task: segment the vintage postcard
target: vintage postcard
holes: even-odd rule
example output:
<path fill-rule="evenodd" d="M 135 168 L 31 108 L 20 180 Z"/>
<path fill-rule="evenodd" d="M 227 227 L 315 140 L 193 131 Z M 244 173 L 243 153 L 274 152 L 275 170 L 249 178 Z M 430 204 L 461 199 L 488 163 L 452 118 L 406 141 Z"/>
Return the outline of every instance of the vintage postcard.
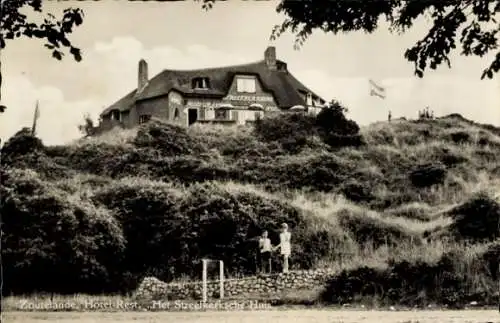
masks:
<path fill-rule="evenodd" d="M 75 1 L 1 0 L 0 17 L 1 84 L 0 93 L 0 203 L 2 319 L 15 322 L 285 322 L 492 322 L 500 320 L 500 101 L 499 0 L 427 1 L 362 0 L 190 1 Z"/>

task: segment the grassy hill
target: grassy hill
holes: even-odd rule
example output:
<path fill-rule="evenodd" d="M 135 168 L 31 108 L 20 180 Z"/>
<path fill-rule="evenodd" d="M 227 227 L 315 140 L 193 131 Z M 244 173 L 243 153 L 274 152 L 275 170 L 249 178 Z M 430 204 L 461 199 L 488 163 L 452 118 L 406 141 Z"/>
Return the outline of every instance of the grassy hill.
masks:
<path fill-rule="evenodd" d="M 266 118 L 253 126 L 207 126 L 179 127 L 156 120 L 133 130 L 115 130 L 99 137 L 83 139 L 67 146 L 44 146 L 40 140 L 21 131 L 2 147 L 2 201 L 5 290 L 14 293 L 38 291 L 107 293 L 131 291 L 146 274 L 165 280 L 199 276 L 201 256 L 224 259 L 229 275 L 251 273 L 254 269 L 255 238 L 263 228 L 269 230 L 273 243 L 277 243 L 279 223 L 287 222 L 293 234 L 292 268 L 334 267 L 340 272 L 321 296 L 326 302 L 350 302 L 367 296 L 404 303 L 418 303 L 423 300 L 450 303 L 472 299 L 492 303 L 498 296 L 496 283 L 500 250 L 499 236 L 500 206 L 500 128 L 477 124 L 456 115 L 430 120 L 381 122 L 359 129 L 355 124 L 335 115 L 321 119 L 291 114 Z M 51 266 L 50 274 L 42 269 Z"/>

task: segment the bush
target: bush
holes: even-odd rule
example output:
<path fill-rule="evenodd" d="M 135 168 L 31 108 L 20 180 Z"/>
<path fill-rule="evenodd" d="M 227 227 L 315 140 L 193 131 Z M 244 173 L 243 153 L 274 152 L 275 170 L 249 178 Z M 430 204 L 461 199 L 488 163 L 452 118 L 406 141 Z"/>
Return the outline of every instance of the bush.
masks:
<path fill-rule="evenodd" d="M 243 171 L 234 175 L 240 181 L 253 183 L 264 184 L 269 189 L 275 191 L 285 188 L 294 189 L 300 189 L 316 191 L 323 191 L 327 192 L 336 189 L 343 182 L 355 171 L 354 166 L 349 164 L 344 160 L 332 154 L 326 153 L 310 156 L 289 158 L 285 157 L 268 161 L 260 161 L 256 162 L 242 161 L 235 165 L 235 172 L 239 169 Z"/>
<path fill-rule="evenodd" d="M 460 132 L 455 132 L 450 134 L 450 137 L 453 142 L 457 144 L 461 144 L 469 142 L 470 138 L 470 134 L 466 132 L 462 131 L 458 131 Z"/>
<path fill-rule="evenodd" d="M 74 174 L 74 171 L 60 164 L 46 154 L 47 149 L 39 138 L 32 136 L 30 128 L 24 128 L 6 142 L 2 148 L 0 161 L 2 166 L 9 167 L 15 167 L 21 169 L 36 169 L 41 177 L 48 179 L 56 179 L 70 177 Z"/>
<path fill-rule="evenodd" d="M 294 244 L 293 266 L 299 268 L 311 268 L 319 260 L 327 256 L 344 243 L 344 239 L 326 229 L 320 232 L 314 229 L 310 218 L 302 216 L 296 208 L 274 199 L 261 196 L 249 191 L 237 189 L 233 192 L 211 183 L 195 184 L 185 191 L 177 189 L 165 184 L 142 181 L 133 182 L 128 181 L 100 190 L 96 195 L 96 199 L 114 211 L 122 225 L 128 244 L 126 253 L 125 268 L 129 268 L 137 281 L 151 274 L 162 280 L 168 281 L 183 276 L 198 278 L 200 271 L 200 260 L 204 257 L 224 260 L 229 274 L 254 273 L 256 268 L 257 237 L 266 229 L 274 245 L 279 241 L 279 225 L 284 222 L 288 223 L 293 234 Z"/>
<path fill-rule="evenodd" d="M 373 296 L 383 293 L 383 283 L 387 278 L 385 277 L 386 273 L 383 271 L 365 266 L 349 271 L 344 269 L 339 275 L 334 277 L 327 282 L 327 286 L 320 297 L 323 302 L 330 304 L 340 304 L 353 303 L 359 298 L 365 296 Z"/>
<path fill-rule="evenodd" d="M 440 162 L 444 164 L 445 166 L 450 168 L 451 167 L 457 166 L 457 165 L 465 163 L 469 160 L 468 159 L 462 156 L 446 152 L 441 158 Z"/>
<path fill-rule="evenodd" d="M 65 192 L 41 181 L 37 174 L 31 171 L 14 170 L 6 171 L 2 179 L 5 184 L 0 187 L 2 222 L 3 220 L 2 252 L 5 277 L 5 291 L 12 293 L 26 293 L 39 291 L 63 293 L 97 293 L 117 291 L 123 288 L 122 273 L 120 266 L 120 259 L 125 245 L 120 226 L 108 211 L 89 202 L 69 195 Z"/>
<path fill-rule="evenodd" d="M 499 227 L 500 219 L 500 205 L 494 200 L 490 198 L 484 193 L 479 194 L 463 204 L 453 209 L 448 213 L 454 220 L 450 228 L 450 230 L 457 238 L 476 241 L 492 241 L 500 237 Z"/>
<path fill-rule="evenodd" d="M 28 128 L 24 128 L 19 131 L 12 137 L 6 141 L 1 150 L 1 154 L 2 158 L 1 160 L 3 165 L 14 165 L 17 160 L 22 159 L 27 155 L 36 154 L 43 154 L 45 148 L 41 140 L 31 134 L 31 130 Z"/>
<path fill-rule="evenodd" d="M 426 165 L 421 165 L 417 167 L 410 174 L 410 179 L 412 183 L 415 187 L 423 188 L 428 187 L 435 185 L 443 184 L 446 176 L 447 172 L 445 168 L 439 164 L 424 164 Z"/>
<path fill-rule="evenodd" d="M 364 144 L 362 138 L 359 134 L 360 129 L 356 122 L 347 119 L 344 114 L 347 110 L 347 109 L 341 106 L 340 103 L 334 101 L 329 106 L 325 108 L 317 115 L 315 124 L 321 137 L 326 144 L 333 148 L 338 148 L 350 146 L 358 147 Z"/>
<path fill-rule="evenodd" d="M 281 145 L 283 149 L 294 154 L 298 152 L 308 145 L 309 139 L 317 133 L 314 125 L 315 121 L 314 117 L 304 113 L 286 112 L 256 120 L 254 124 L 254 132 L 257 137 L 265 142 L 277 142 Z"/>
<path fill-rule="evenodd" d="M 488 248 L 480 257 L 479 261 L 486 264 L 486 268 L 488 269 L 490 277 L 496 281 L 500 278 L 499 276 L 500 256 L 500 242 L 496 241 L 498 242 L 491 244 Z"/>
<path fill-rule="evenodd" d="M 371 192 L 371 188 L 368 183 L 362 184 L 354 180 L 350 180 L 342 185 L 340 192 L 348 199 L 354 202 L 361 203 L 365 202 L 369 202 L 375 199 L 375 196 Z"/>
<path fill-rule="evenodd" d="M 489 139 L 485 137 L 482 137 L 478 139 L 477 144 L 480 146 L 485 146 L 489 144 L 490 142 L 490 140 Z"/>
<path fill-rule="evenodd" d="M 310 146 L 312 137 L 319 135 L 323 142 L 333 148 L 337 148 L 349 146 L 360 146 L 364 144 L 362 138 L 359 134 L 359 127 L 354 121 L 346 119 L 344 112 L 348 110 L 343 107 L 337 102 L 332 102 L 329 107 L 323 109 L 316 117 L 302 112 L 296 113 L 289 112 L 257 120 L 255 124 L 255 132 L 258 138 L 267 142 L 275 141 L 279 142 L 284 149 L 289 152 L 296 153 L 300 151 L 305 147 Z"/>
<path fill-rule="evenodd" d="M 451 307 L 461 307 L 472 300 L 481 301 L 486 305 L 496 305 L 496 299 L 491 295 L 486 294 L 478 295 L 474 289 L 469 289 L 467 277 L 460 274 L 457 270 L 464 255 L 460 253 L 445 253 L 437 263 L 432 264 L 421 261 L 411 263 L 407 261 L 391 262 L 386 270 L 365 267 L 343 271 L 329 281 L 321 297 L 324 302 L 342 304 L 358 301 L 364 297 L 376 298 L 384 305 L 399 304 L 409 306 L 424 306 L 434 303 Z"/>
<path fill-rule="evenodd" d="M 345 117 L 344 112 L 347 112 L 347 109 L 342 106 L 339 102 L 334 101 L 327 107 L 321 110 L 321 112 L 317 115 L 316 120 L 316 125 L 319 129 L 324 135 L 332 134 L 345 135 L 354 135 L 358 134 L 359 130 L 359 126 L 353 120 L 349 120 Z"/>
<path fill-rule="evenodd" d="M 147 147 L 156 149 L 166 156 L 176 156 L 204 152 L 205 150 L 198 142 L 191 137 L 189 135 L 184 127 L 179 126 L 155 120 L 141 126 L 133 143 L 138 147 Z"/>
<path fill-rule="evenodd" d="M 181 200 L 179 191 L 165 184 L 153 183 L 146 181 L 133 182 L 132 180 L 124 180 L 122 182 L 109 186 L 96 192 L 95 199 L 114 212 L 123 229 L 124 235 L 127 242 L 127 247 L 125 255 L 124 266 L 134 277 L 134 283 L 138 281 L 151 270 L 162 268 L 167 272 L 162 274 L 168 275 L 172 269 L 173 255 L 180 256 L 182 251 L 175 240 L 179 231 L 186 219 L 177 213 L 177 205 Z"/>

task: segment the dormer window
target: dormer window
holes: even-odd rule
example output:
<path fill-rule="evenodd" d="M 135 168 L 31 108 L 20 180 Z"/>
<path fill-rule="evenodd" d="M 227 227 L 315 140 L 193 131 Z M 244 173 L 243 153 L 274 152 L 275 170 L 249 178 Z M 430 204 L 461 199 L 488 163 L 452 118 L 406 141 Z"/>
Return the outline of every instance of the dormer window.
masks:
<path fill-rule="evenodd" d="M 244 93 L 255 93 L 256 91 L 256 81 L 255 77 L 251 76 L 238 76 L 237 79 L 237 92 Z"/>
<path fill-rule="evenodd" d="M 313 104 L 313 100 L 312 95 L 311 93 L 307 93 L 306 98 L 306 105 L 308 106 L 312 106 Z"/>
<path fill-rule="evenodd" d="M 192 88 L 196 90 L 197 89 L 209 89 L 210 87 L 209 77 L 197 77 L 192 80 Z"/>
<path fill-rule="evenodd" d="M 282 62 L 277 62 L 277 69 L 280 71 L 287 71 L 287 64 Z"/>

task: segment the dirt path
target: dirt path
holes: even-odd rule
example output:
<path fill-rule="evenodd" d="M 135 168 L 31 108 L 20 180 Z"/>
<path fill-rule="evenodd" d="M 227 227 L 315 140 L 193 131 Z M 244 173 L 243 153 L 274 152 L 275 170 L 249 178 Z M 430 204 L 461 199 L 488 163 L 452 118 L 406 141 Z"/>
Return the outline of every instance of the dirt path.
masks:
<path fill-rule="evenodd" d="M 242 311 L 181 312 L 146 312 L 108 313 L 90 312 L 86 313 L 70 312 L 7 312 L 2 315 L 4 322 L 24 322 L 28 323 L 41 322 L 75 323 L 108 322 L 136 323 L 145 322 L 174 322 L 185 323 L 189 322 L 212 323 L 227 323 L 231 322 L 250 323 L 262 322 L 285 323 L 356 323 L 373 322 L 396 323 L 472 323 L 491 322 L 500 323 L 500 312 L 493 310 L 447 311 L 396 311 L 392 312 L 382 311 L 343 311 L 326 309 L 324 310 L 300 310 Z"/>

